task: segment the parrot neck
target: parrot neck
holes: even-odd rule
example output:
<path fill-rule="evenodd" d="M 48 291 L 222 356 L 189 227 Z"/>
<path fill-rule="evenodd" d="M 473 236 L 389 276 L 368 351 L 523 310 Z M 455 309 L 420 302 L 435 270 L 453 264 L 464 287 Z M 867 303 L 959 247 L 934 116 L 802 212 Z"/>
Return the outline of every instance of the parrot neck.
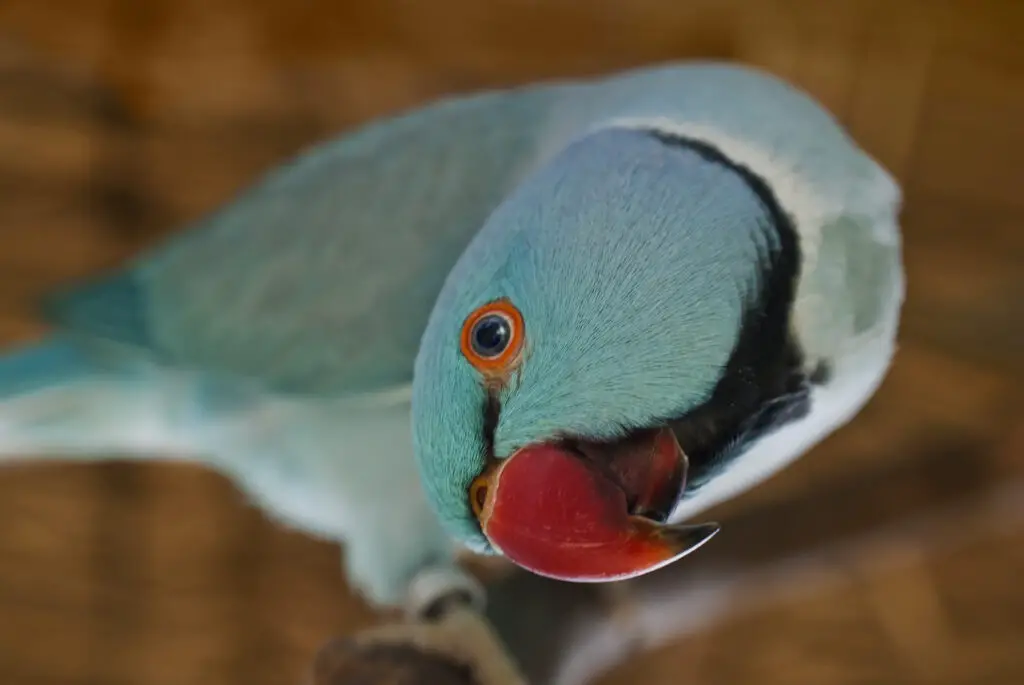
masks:
<path fill-rule="evenodd" d="M 705 159 L 728 167 L 741 177 L 763 204 L 771 221 L 764 228 L 772 233 L 769 243 L 774 246 L 765 259 L 759 261 L 758 287 L 745 309 L 738 338 L 722 375 L 707 400 L 674 421 L 671 426 L 691 462 L 686 495 L 691 495 L 755 442 L 791 422 L 805 417 L 810 412 L 810 387 L 827 381 L 829 370 L 823 363 L 808 373 L 803 352 L 791 326 L 791 316 L 802 257 L 797 232 L 792 220 L 781 207 L 769 183 L 707 143 L 662 132 L 654 132 L 663 143 L 685 147 L 702 155 Z"/>

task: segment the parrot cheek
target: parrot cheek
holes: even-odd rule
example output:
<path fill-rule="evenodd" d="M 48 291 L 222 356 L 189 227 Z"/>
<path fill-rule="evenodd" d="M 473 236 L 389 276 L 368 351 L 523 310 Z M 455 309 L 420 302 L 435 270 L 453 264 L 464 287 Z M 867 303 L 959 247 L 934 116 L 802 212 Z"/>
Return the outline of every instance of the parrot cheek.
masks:
<path fill-rule="evenodd" d="M 641 484 L 641 474 L 663 476 L 676 472 L 666 459 L 657 458 L 649 447 L 659 442 L 649 442 L 645 458 L 653 466 L 613 469 L 610 464 L 597 462 L 568 445 L 545 444 L 526 447 L 494 466 L 475 480 L 470 493 L 482 530 L 493 546 L 511 561 L 534 573 L 562 580 L 582 582 L 606 582 L 638 576 L 661 567 L 699 547 L 717 531 L 717 526 L 667 526 L 631 513 L 655 500 L 665 502 L 668 496 L 660 491 L 665 487 L 655 479 Z M 631 487 L 641 485 L 634 495 L 627 492 Z M 634 481 L 623 483 L 622 476 L 632 477 Z M 660 442 L 660 449 L 668 450 L 669 445 Z M 671 500 L 678 498 L 678 492 L 672 492 Z"/>

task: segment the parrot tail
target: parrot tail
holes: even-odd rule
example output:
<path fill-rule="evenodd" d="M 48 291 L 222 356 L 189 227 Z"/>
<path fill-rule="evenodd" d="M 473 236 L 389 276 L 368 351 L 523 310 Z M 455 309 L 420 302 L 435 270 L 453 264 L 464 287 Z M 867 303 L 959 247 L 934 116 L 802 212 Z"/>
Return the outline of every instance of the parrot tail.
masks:
<path fill-rule="evenodd" d="M 170 378 L 152 365 L 115 363 L 68 339 L 53 337 L 41 343 L 23 348 L 0 358 L 0 461 L 78 460 L 179 458 L 190 450 L 181 435 L 174 431 L 169 420 L 187 393 L 185 382 Z"/>

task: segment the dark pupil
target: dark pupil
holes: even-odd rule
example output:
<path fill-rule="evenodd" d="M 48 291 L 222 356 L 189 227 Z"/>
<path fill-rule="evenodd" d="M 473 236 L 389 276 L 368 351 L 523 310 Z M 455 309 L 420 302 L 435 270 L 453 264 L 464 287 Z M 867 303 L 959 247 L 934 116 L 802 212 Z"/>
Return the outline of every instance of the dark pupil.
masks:
<path fill-rule="evenodd" d="M 476 324 L 473 334 L 472 341 L 475 352 L 485 357 L 492 357 L 501 354 L 508 345 L 511 333 L 508 323 L 502 316 L 488 316 Z"/>

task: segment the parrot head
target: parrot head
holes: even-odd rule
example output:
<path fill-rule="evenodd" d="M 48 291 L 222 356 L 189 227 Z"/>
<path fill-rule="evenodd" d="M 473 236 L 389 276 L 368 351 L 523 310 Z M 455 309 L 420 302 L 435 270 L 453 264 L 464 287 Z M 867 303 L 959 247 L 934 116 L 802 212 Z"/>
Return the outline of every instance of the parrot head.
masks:
<path fill-rule="evenodd" d="M 775 216 L 757 187 L 714 149 L 647 129 L 608 127 L 580 137 L 519 182 L 484 223 L 447 278 L 424 331 L 414 370 L 412 420 L 417 460 L 427 496 L 447 531 L 472 550 L 500 554 L 534 573 L 565 580 L 598 582 L 632 577 L 660 567 L 699 547 L 719 530 L 716 524 L 673 526 L 666 523 L 683 494 L 690 468 L 672 423 L 709 400 L 737 345 L 746 312 L 760 294 L 764 272 L 776 247 Z"/>

